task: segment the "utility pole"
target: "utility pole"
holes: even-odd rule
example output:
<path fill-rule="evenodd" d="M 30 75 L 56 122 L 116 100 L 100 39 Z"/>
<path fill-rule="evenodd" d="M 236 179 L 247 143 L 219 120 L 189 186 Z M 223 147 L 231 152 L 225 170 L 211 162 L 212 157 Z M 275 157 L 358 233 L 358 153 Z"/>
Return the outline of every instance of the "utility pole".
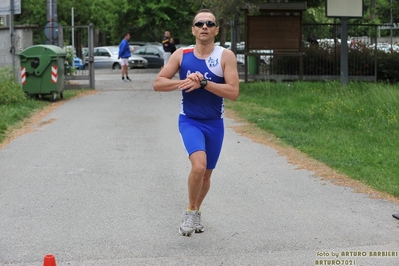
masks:
<path fill-rule="evenodd" d="M 10 34 L 11 46 L 10 50 L 12 57 L 12 69 L 14 81 L 16 81 L 16 77 L 15 73 L 16 69 L 15 54 L 15 43 L 14 24 L 14 0 L 10 0 L 10 9 L 9 24 Z"/>
<path fill-rule="evenodd" d="M 58 36 L 57 12 L 57 0 L 47 0 L 47 21 L 45 33 L 48 40 L 48 43 L 51 44 L 59 45 L 57 40 Z"/>

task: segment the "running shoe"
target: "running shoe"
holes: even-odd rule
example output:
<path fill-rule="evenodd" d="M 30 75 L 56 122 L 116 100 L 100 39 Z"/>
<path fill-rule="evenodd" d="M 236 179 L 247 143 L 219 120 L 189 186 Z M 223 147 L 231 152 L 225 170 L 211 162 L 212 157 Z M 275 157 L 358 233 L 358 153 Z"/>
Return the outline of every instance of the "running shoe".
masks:
<path fill-rule="evenodd" d="M 202 211 L 198 211 L 194 222 L 195 232 L 196 233 L 200 233 L 204 232 L 204 226 L 202 225 L 201 212 Z"/>
<path fill-rule="evenodd" d="M 179 231 L 180 235 L 185 236 L 192 236 L 195 232 L 194 221 L 196 220 L 197 214 L 198 213 L 197 210 L 191 211 L 185 210 L 183 216 L 183 220 L 179 228 Z"/>

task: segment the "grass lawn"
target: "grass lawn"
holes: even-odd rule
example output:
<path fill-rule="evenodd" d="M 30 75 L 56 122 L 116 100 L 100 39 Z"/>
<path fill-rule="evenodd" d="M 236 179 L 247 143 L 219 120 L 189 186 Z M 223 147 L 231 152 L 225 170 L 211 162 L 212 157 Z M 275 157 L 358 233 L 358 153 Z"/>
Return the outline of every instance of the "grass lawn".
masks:
<path fill-rule="evenodd" d="M 399 86 L 370 83 L 351 83 L 344 87 L 337 82 L 322 83 L 306 82 L 284 83 L 257 82 L 255 83 L 243 83 L 240 87 L 240 96 L 236 102 L 226 101 L 226 107 L 233 110 L 242 118 L 264 130 L 273 134 L 283 142 L 297 149 L 313 158 L 354 179 L 360 181 L 377 190 L 399 197 L 399 165 L 396 158 L 399 145 Z"/>

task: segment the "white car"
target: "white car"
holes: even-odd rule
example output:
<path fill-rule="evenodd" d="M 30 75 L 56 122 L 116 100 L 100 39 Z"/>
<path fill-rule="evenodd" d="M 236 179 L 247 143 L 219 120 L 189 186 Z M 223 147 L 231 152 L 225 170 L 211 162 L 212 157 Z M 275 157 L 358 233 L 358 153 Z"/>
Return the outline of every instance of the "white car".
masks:
<path fill-rule="evenodd" d="M 100 47 L 95 47 L 93 52 L 94 58 L 94 67 L 100 69 L 100 68 L 105 69 L 121 69 L 121 61 L 118 57 L 119 51 L 119 46 L 102 46 Z M 128 60 L 129 64 L 129 68 L 146 68 L 148 65 L 148 61 L 144 58 L 138 55 L 132 53 Z M 88 69 L 88 57 L 85 57 L 84 69 Z"/>

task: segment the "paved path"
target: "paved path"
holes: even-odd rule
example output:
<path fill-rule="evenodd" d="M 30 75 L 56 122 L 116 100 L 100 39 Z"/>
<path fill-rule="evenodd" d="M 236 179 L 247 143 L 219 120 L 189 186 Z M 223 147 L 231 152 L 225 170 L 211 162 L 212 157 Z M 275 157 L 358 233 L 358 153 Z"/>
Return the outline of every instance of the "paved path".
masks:
<path fill-rule="evenodd" d="M 380 199 L 372 199 L 347 187 L 337 186 L 314 177 L 312 172 L 297 169 L 271 148 L 254 142 L 235 133 L 230 127 L 237 123 L 227 118 L 224 148 L 217 168 L 214 173 L 212 187 L 203 205 L 203 218 L 206 231 L 190 238 L 179 236 L 178 229 L 182 211 L 186 204 L 186 192 L 187 174 L 190 167 L 177 130 L 177 116 L 180 98 L 180 92 L 155 93 L 151 86 L 155 74 L 130 74 L 134 82 L 121 84 L 118 74 L 98 74 L 96 84 L 98 93 L 66 102 L 35 125 L 36 131 L 17 138 L 0 151 L 0 265 L 42 265 L 44 254 L 55 254 L 58 266 L 180 265 L 332 265 L 362 265 L 399 265 L 399 223 L 390 216 L 399 210 L 397 204 Z"/>

